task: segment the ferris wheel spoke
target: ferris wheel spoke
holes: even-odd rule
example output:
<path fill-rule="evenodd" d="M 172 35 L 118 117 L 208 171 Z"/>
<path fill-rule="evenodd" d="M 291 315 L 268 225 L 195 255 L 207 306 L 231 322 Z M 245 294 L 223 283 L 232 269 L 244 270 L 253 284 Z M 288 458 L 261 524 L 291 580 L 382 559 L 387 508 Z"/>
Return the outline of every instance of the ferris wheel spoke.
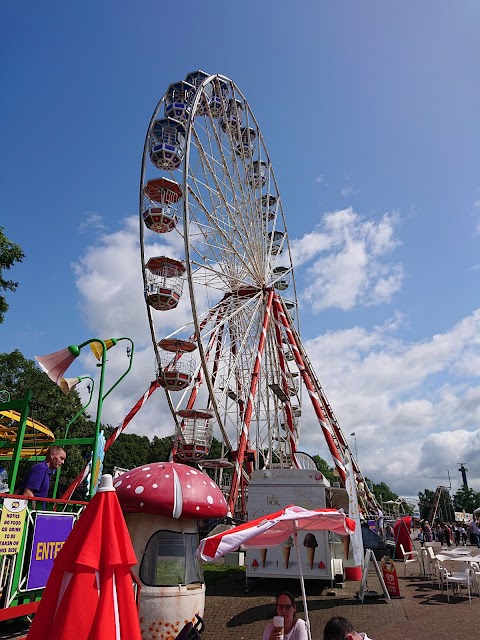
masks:
<path fill-rule="evenodd" d="M 204 426 L 205 434 L 209 423 L 220 436 L 225 449 L 237 454 L 236 478 L 230 498 L 232 508 L 236 507 L 236 496 L 245 489 L 252 463 L 241 464 L 248 450 L 257 451 L 257 464 L 279 464 L 288 466 L 298 438 L 298 427 L 293 418 L 292 402 L 300 402 L 298 393 L 293 390 L 293 374 L 283 356 L 285 329 L 272 315 L 270 305 L 276 293 L 292 287 L 290 297 L 296 307 L 295 284 L 283 207 L 265 142 L 258 124 L 245 97 L 234 83 L 224 76 L 193 72 L 183 82 L 171 84 L 152 116 L 144 148 L 140 201 L 141 223 L 145 211 L 151 226 L 141 230 L 141 259 L 145 291 L 149 283 L 144 253 L 147 242 L 154 246 L 152 233 L 172 232 L 184 240 L 184 262 L 167 258 L 154 258 L 157 265 L 165 265 L 165 280 L 185 267 L 185 295 L 190 297 L 191 318 L 160 341 L 160 345 L 178 345 L 179 352 L 170 354 L 167 369 L 172 373 L 179 369 L 173 388 L 165 388 L 169 405 L 179 436 L 175 455 L 183 461 L 190 436 L 189 421 L 196 415 L 214 415 Z M 147 307 L 150 331 L 161 380 L 165 358 L 157 338 L 159 314 L 156 308 Z M 167 198 L 147 187 L 148 182 L 173 184 Z M 175 283 L 176 296 L 172 308 L 178 303 L 183 288 Z M 209 446 L 199 449 L 192 443 L 199 456 L 206 455 Z M 156 215 L 167 221 L 164 225 L 151 221 Z M 183 379 L 182 368 L 191 372 Z"/>
<path fill-rule="evenodd" d="M 196 250 L 199 256 L 205 256 L 205 252 L 211 251 L 214 256 L 214 261 L 218 263 L 222 261 L 222 250 L 229 253 L 234 252 L 236 263 L 241 265 L 250 272 L 252 279 L 256 279 L 257 274 L 251 267 L 252 263 L 251 259 L 247 260 L 248 248 L 242 245 L 242 253 L 240 253 L 235 244 L 231 242 L 232 234 L 235 236 L 236 227 L 232 224 L 226 231 L 222 227 L 221 220 L 210 212 L 204 202 L 201 200 L 196 192 L 192 190 L 190 193 L 194 198 L 196 203 L 200 209 L 200 211 L 191 210 L 192 218 L 204 239 L 205 244 Z M 213 247 L 212 240 L 216 238 L 217 246 Z M 217 208 L 213 209 L 216 213 Z M 221 242 L 217 243 L 220 238 Z M 199 213 L 203 214 L 201 217 Z"/>
<path fill-rule="evenodd" d="M 222 217 L 222 224 L 227 217 L 227 223 L 233 224 L 235 235 L 239 242 L 251 252 L 258 253 L 258 241 L 259 235 L 254 233 L 248 228 L 249 214 L 253 209 L 255 213 L 256 206 L 251 197 L 251 191 L 245 188 L 245 177 L 240 175 L 236 155 L 231 151 L 232 157 L 236 159 L 232 164 L 233 172 L 228 168 L 224 155 L 218 165 L 221 169 L 216 172 L 197 135 L 196 140 L 199 151 L 207 166 L 208 171 L 216 178 L 214 187 L 222 200 L 223 208 L 227 215 Z M 216 142 L 219 143 L 218 133 L 215 129 Z M 257 239 L 257 245 L 251 243 L 253 239 Z M 232 201 L 227 200 L 230 193 Z M 213 210 L 216 215 L 219 208 Z M 258 257 L 254 264 L 259 264 Z M 223 151 L 220 143 L 219 148 Z"/>

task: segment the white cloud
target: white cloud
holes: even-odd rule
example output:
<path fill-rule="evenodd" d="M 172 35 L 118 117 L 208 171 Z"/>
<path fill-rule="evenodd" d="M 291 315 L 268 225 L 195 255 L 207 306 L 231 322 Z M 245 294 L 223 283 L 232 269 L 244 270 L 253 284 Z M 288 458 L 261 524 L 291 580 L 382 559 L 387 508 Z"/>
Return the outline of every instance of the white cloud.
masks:
<path fill-rule="evenodd" d="M 103 216 L 96 212 L 88 212 L 86 216 L 85 220 L 80 223 L 79 227 L 79 231 L 82 233 L 93 230 L 102 231 L 106 230 L 106 225 L 105 225 Z"/>
<path fill-rule="evenodd" d="M 348 184 L 344 184 L 346 185 L 343 185 L 340 191 L 340 196 L 345 198 L 352 194 L 353 192 L 354 191 L 352 186 Z"/>
<path fill-rule="evenodd" d="M 397 213 L 386 213 L 379 222 L 367 220 L 349 208 L 325 214 L 315 230 L 292 242 L 292 255 L 295 268 L 306 265 L 308 286 L 301 292 L 301 299 L 309 305 L 314 312 L 333 307 L 349 311 L 358 305 L 370 306 L 390 302 L 401 287 L 404 276 L 402 265 L 386 262 L 385 257 L 393 252 L 401 242 L 394 236 L 400 221 Z"/>
<path fill-rule="evenodd" d="M 359 461 L 364 474 L 377 482 L 384 481 L 400 494 L 413 495 L 424 489 L 447 483 L 447 467 L 455 478 L 458 461 L 467 462 L 471 487 L 480 490 L 480 474 L 475 463 L 480 453 L 480 385 L 478 379 L 480 359 L 480 310 L 476 310 L 451 328 L 422 341 L 406 343 L 398 334 L 408 324 L 405 315 L 398 311 L 382 324 L 369 330 L 360 326 L 326 333 L 305 341 L 306 350 L 344 433 L 356 432 Z M 82 310 L 94 335 L 106 337 L 127 336 L 134 338 L 136 346 L 134 369 L 105 403 L 103 420 L 115 425 L 120 422 L 146 390 L 155 373 L 143 292 L 136 218 L 126 219 L 118 231 L 101 235 L 73 266 Z M 398 244 L 395 233 L 398 220 L 395 214 L 387 214 L 378 222 L 366 221 L 350 208 L 326 215 L 315 230 L 294 243 L 293 250 L 311 280 L 317 277 L 319 308 L 335 304 L 345 309 L 354 304 L 371 304 L 389 299 L 400 284 L 402 273 L 401 266 L 381 262 Z M 172 419 L 167 409 L 163 390 L 157 390 L 135 418 L 128 429 L 139 434 L 166 436 L 173 432 Z M 301 449 L 330 458 L 319 425 L 304 392 L 302 422 Z M 147 239 L 147 254 L 181 257 L 182 244 L 177 233 L 162 237 L 152 234 Z M 188 295 L 184 295 L 179 307 L 171 312 L 158 312 L 162 337 L 190 320 Z M 124 371 L 128 362 L 122 343 L 109 351 L 106 388 Z M 83 354 L 79 363 L 94 376 L 98 371 Z M 334 283 L 344 284 L 341 293 L 335 292 Z"/>
<path fill-rule="evenodd" d="M 324 181 L 324 176 L 322 175 L 320 175 L 315 178 L 315 183 L 323 183 Z"/>
<path fill-rule="evenodd" d="M 480 490 L 480 475 L 476 461 L 480 453 L 480 388 L 477 371 L 474 379 L 464 365 L 473 352 L 480 353 L 477 337 L 480 333 L 480 310 L 477 310 L 446 332 L 419 343 L 406 343 L 390 335 L 390 326 L 378 327 L 369 332 L 361 328 L 328 333 L 306 342 L 306 348 L 313 365 L 320 377 L 329 401 L 345 434 L 356 432 L 360 464 L 363 473 L 377 482 L 383 480 L 400 494 L 411 495 L 425 488 L 435 489 L 438 484 L 448 484 L 446 469 L 456 470 L 459 461 L 469 461 L 471 486 Z M 312 452 L 320 445 L 328 460 L 328 455 L 312 410 L 306 407 L 302 419 L 302 436 Z M 459 473 L 452 475 L 455 490 L 460 485 Z"/>

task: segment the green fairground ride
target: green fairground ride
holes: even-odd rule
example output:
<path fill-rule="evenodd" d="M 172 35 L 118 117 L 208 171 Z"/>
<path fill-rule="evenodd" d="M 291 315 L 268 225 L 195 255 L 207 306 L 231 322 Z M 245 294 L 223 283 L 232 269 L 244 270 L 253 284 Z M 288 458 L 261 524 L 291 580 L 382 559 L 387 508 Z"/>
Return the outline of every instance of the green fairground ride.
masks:
<path fill-rule="evenodd" d="M 65 394 L 85 378 L 89 380 L 89 399 L 66 426 L 63 438 L 56 438 L 48 427 L 28 417 L 33 393 L 30 389 L 21 399 L 11 400 L 9 392 L 0 392 L 0 420 L 0 461 L 10 461 L 7 486 L 13 489 L 17 486 L 17 475 L 21 458 L 36 462 L 43 460 L 49 446 L 59 446 L 67 448 L 72 445 L 89 445 L 91 449 L 91 460 L 84 473 L 88 483 L 87 500 L 94 495 L 100 479 L 104 452 L 103 432 L 100 431 L 103 402 L 131 370 L 135 345 L 129 337 L 105 340 L 95 338 L 78 345 L 73 345 L 47 356 L 35 357 L 42 368 Z M 56 475 L 52 498 L 30 498 L 12 493 L 0 493 L 0 623 L 35 613 L 39 603 L 55 557 L 85 506 L 87 501 L 57 498 L 59 469 Z M 97 406 L 94 432 L 90 438 L 68 438 L 68 430 L 86 410 L 93 399 L 95 387 L 93 379 L 88 376 L 66 379 L 63 375 L 85 346 L 90 346 L 99 363 L 100 372 L 97 395 Z M 107 350 L 124 340 L 128 342 L 127 351 L 128 367 L 108 390 L 104 392 L 104 387 Z"/>

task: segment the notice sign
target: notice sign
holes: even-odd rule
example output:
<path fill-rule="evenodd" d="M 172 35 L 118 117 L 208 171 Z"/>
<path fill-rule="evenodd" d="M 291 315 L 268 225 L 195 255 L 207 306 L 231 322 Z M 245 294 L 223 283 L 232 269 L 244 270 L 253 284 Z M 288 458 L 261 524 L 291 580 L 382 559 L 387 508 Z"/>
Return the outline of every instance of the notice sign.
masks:
<path fill-rule="evenodd" d="M 3 506 L 0 519 L 0 554 L 18 554 L 23 535 L 27 510 L 28 501 L 26 500 L 5 498 L 3 502 Z"/>
<path fill-rule="evenodd" d="M 75 519 L 75 514 L 59 514 L 55 513 L 43 514 L 38 513 L 36 517 L 31 553 L 29 573 L 27 581 L 27 590 L 36 589 L 45 587 L 49 576 L 53 566 L 53 561 L 58 554 L 73 527 Z"/>
<path fill-rule="evenodd" d="M 390 597 L 400 597 L 400 591 L 398 579 L 396 569 L 394 564 L 391 559 L 384 557 L 382 560 L 381 565 L 384 581 Z"/>

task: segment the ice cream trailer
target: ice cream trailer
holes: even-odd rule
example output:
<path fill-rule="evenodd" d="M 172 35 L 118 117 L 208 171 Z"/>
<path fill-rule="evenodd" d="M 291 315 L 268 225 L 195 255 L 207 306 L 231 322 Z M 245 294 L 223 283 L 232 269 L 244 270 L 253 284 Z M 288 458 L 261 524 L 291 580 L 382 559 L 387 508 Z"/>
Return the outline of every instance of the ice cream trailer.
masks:
<path fill-rule="evenodd" d="M 329 481 L 319 471 L 302 469 L 268 469 L 253 472 L 249 482 L 248 515 L 249 520 L 266 515 L 292 504 L 308 509 L 328 508 L 327 498 L 332 492 Z M 335 575 L 343 573 L 342 557 L 348 549 L 343 548 L 349 541 L 348 535 L 343 545 L 340 537 L 336 536 L 330 540 L 328 531 L 303 531 L 298 534 L 300 558 L 305 579 L 314 579 L 331 580 Z M 294 578 L 299 576 L 297 556 L 291 536 L 283 545 L 266 549 L 252 549 L 247 551 L 246 560 L 247 579 L 255 577 L 276 578 L 280 576 Z"/>

